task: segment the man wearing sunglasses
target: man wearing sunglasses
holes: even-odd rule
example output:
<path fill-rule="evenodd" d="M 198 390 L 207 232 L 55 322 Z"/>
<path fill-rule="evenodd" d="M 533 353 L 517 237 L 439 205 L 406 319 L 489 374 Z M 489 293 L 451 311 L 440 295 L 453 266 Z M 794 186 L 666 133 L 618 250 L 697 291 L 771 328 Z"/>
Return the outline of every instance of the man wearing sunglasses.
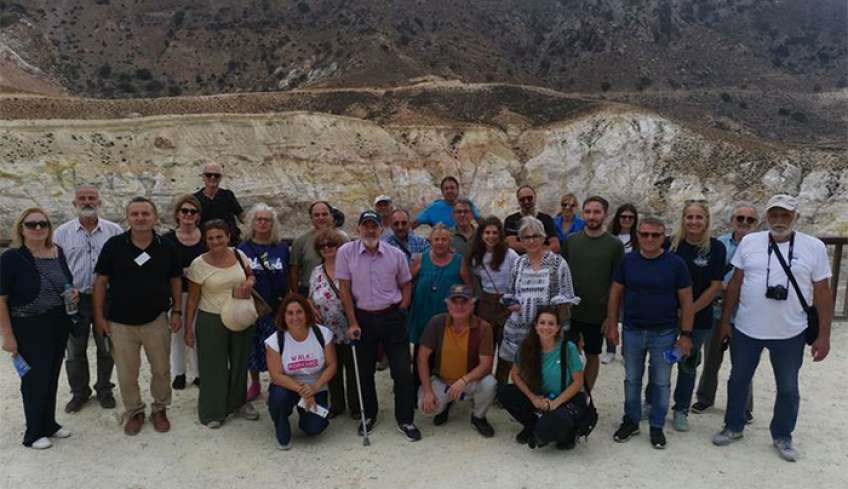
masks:
<path fill-rule="evenodd" d="M 700 378 L 696 394 L 697 400 L 691 407 L 692 413 L 701 413 L 713 405 L 718 384 L 718 373 L 722 364 L 724 355 L 719 330 L 716 326 L 709 344 L 705 349 L 704 360 L 704 368 Z M 730 217 L 730 224 L 732 231 L 717 238 L 725 247 L 726 251 L 724 288 L 733 276 L 733 266 L 731 262 L 738 245 L 744 236 L 756 230 L 759 220 L 757 210 L 751 203 L 736 203 Z M 746 412 L 746 423 L 753 422 L 753 405 L 752 394 L 749 390 Z M 721 315 L 721 307 L 715 307 L 715 321 L 719 322 Z"/>
<path fill-rule="evenodd" d="M 223 176 L 222 165 L 210 163 L 204 166 L 202 174 L 204 188 L 194 193 L 202 205 L 200 228 L 202 229 L 204 223 L 214 219 L 222 219 L 228 224 L 231 230 L 231 245 L 235 247 L 240 241 L 240 231 L 236 221 L 243 222 L 245 212 L 232 191 L 220 187 Z"/>
<path fill-rule="evenodd" d="M 527 251 L 518 236 L 518 233 L 522 218 L 526 216 L 531 216 L 535 217 L 543 224 L 545 232 L 545 238 L 544 245 L 549 248 L 553 253 L 560 253 L 560 243 L 553 218 L 549 215 L 542 212 L 536 212 L 536 196 L 535 189 L 528 185 L 523 185 L 517 189 L 516 195 L 519 205 L 520 211 L 507 216 L 504 222 L 504 229 L 508 246 L 520 254 L 524 254 Z"/>
<path fill-rule="evenodd" d="M 94 270 L 100 252 L 107 240 L 123 232 L 120 226 L 99 216 L 101 202 L 98 190 L 94 185 L 83 184 L 77 187 L 73 204 L 78 217 L 63 224 L 56 229 L 53 239 L 63 250 L 73 277 L 75 288 L 80 291 L 79 320 L 68 340 L 65 366 L 72 397 L 65 407 L 65 413 L 77 413 L 89 400 L 92 393 L 87 352 L 89 334 L 92 329 L 96 350 L 97 378 L 94 388 L 98 402 L 105 409 L 115 409 L 116 402 L 112 392 L 114 384 L 110 382 L 114 364 L 112 356 L 108 349 L 104 335 L 93 328 L 93 306 Z"/>
<path fill-rule="evenodd" d="M 430 245 L 428 240 L 423 237 L 416 234 L 410 229 L 410 217 L 408 212 L 404 209 L 396 208 L 391 215 L 390 233 L 386 234 L 384 233 L 381 239 L 387 243 L 401 250 L 406 257 L 408 263 L 410 263 L 415 255 L 421 255 L 429 251 Z"/>

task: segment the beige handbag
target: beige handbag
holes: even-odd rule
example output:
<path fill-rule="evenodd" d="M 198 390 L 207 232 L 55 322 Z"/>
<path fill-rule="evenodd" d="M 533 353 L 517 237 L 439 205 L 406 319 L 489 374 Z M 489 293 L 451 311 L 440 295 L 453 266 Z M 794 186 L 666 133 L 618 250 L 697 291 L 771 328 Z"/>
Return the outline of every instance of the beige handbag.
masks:
<path fill-rule="evenodd" d="M 271 308 L 253 288 L 251 298 L 245 299 L 236 298 L 231 294 L 221 310 L 221 318 L 223 323 L 227 329 L 236 332 L 244 331 L 256 322 L 258 318 L 271 312 Z M 246 276 L 249 276 L 248 270 L 242 261 L 238 253 L 234 250 L 237 259 L 244 270 Z"/>

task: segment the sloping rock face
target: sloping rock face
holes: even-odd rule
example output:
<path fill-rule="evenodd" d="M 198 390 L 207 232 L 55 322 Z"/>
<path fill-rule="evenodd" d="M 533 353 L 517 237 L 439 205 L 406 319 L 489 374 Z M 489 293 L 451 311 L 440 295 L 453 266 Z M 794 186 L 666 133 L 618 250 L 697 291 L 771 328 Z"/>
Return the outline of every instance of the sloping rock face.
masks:
<path fill-rule="evenodd" d="M 581 199 L 593 194 L 605 195 L 614 205 L 633 201 L 642 212 L 657 213 L 676 225 L 684 199 L 703 196 L 711 201 L 715 228 L 722 228 L 735 200 L 749 200 L 761 206 L 772 193 L 785 192 L 800 196 L 802 204 L 802 227 L 817 234 L 848 235 L 848 159 L 839 154 L 779 148 L 697 132 L 655 114 L 630 107 L 610 105 L 565 120 L 534 126 L 523 123 L 506 109 L 498 115 L 499 125 L 450 122 L 387 123 L 346 116 L 306 112 L 161 116 L 111 120 L 0 121 L 0 237 L 9 237 L 15 217 L 26 207 L 43 205 L 58 222 L 72 217 L 73 188 L 80 183 L 94 183 L 101 189 L 106 217 L 123 222 L 123 207 L 132 196 L 145 195 L 159 203 L 163 224 L 170 224 L 173 197 L 200 188 L 202 165 L 211 161 L 225 165 L 224 187 L 233 189 L 245 207 L 263 200 L 279 210 L 286 237 L 296 235 L 308 226 L 307 203 L 326 198 L 348 215 L 347 229 L 352 230 L 356 215 L 379 194 L 390 194 L 397 204 L 414 211 L 439 196 L 438 185 L 442 177 L 453 174 L 461 180 L 461 191 L 478 203 L 484 214 L 506 215 L 516 208 L 514 193 L 518 185 L 531 184 L 538 189 L 540 210 L 554 214 L 560 193 L 573 190 Z"/>

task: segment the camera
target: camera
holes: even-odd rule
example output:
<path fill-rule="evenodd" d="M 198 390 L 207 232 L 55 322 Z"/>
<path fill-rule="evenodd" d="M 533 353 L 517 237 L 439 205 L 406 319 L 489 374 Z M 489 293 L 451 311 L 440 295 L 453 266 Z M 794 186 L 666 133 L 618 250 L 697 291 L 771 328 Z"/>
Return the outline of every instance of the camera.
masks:
<path fill-rule="evenodd" d="M 782 285 L 776 285 L 772 286 L 767 286 L 765 296 L 770 299 L 782 301 L 787 300 L 788 296 L 788 291 L 786 287 Z"/>

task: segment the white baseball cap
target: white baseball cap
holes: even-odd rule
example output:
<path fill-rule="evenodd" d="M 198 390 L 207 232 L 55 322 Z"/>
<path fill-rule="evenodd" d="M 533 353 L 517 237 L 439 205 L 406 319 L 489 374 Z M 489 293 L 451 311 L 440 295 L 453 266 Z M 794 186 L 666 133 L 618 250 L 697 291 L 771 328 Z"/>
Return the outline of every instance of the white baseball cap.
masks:
<path fill-rule="evenodd" d="M 766 211 L 776 207 L 785 209 L 792 212 L 796 212 L 799 206 L 798 200 L 796 198 L 786 194 L 777 194 L 770 198 L 767 203 L 766 207 Z"/>
<path fill-rule="evenodd" d="M 372 204 L 376 206 L 379 202 L 383 202 L 386 201 L 390 203 L 392 202 L 392 200 L 390 196 L 386 195 L 378 195 L 374 200 Z"/>

